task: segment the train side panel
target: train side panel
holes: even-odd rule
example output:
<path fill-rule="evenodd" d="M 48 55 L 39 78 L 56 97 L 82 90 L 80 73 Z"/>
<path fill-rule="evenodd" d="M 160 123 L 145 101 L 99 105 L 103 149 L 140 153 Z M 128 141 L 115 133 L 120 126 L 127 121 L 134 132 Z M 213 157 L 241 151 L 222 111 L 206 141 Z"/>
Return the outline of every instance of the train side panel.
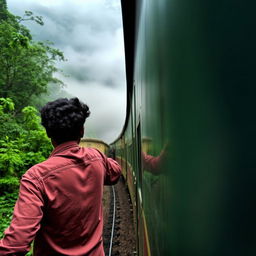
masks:
<path fill-rule="evenodd" d="M 137 212 L 138 255 L 147 255 L 149 250 L 152 255 L 256 255 L 255 227 L 256 161 L 255 155 L 256 105 L 255 97 L 256 93 L 254 68 L 256 38 L 253 33 L 256 24 L 254 17 L 255 4 L 236 0 L 218 1 L 168 1 L 145 0 L 136 2 L 136 24 L 133 68 L 127 69 L 135 71 L 129 73 L 127 81 L 133 84 L 127 85 L 131 90 L 131 109 L 129 117 L 131 136 L 125 131 L 122 136 L 124 148 L 132 170 L 129 174 L 134 186 L 130 183 L 129 188 L 133 191 Z"/>

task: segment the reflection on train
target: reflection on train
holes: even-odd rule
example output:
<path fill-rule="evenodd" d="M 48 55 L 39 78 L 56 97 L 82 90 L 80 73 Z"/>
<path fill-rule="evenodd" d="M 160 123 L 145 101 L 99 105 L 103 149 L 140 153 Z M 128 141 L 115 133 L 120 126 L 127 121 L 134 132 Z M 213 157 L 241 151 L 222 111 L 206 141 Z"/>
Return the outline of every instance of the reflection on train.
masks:
<path fill-rule="evenodd" d="M 137 238 L 137 255 L 163 256 L 168 255 L 194 255 L 198 256 L 223 255 L 256 255 L 255 226 L 256 164 L 255 150 L 256 140 L 256 115 L 255 58 L 252 53 L 255 49 L 256 37 L 252 36 L 256 24 L 253 5 L 236 0 L 218 1 L 188 1 L 122 0 L 122 7 L 125 45 L 127 85 L 127 113 L 125 125 L 118 139 L 111 144 L 112 150 L 120 163 L 129 188 L 134 208 Z"/>
<path fill-rule="evenodd" d="M 166 146 L 158 153 L 154 153 L 152 149 L 152 140 L 148 138 L 141 138 L 141 148 L 138 148 L 138 142 L 123 136 L 119 143 L 117 142 L 111 145 L 111 150 L 115 151 L 116 159 L 122 167 L 122 172 L 128 186 L 133 206 L 136 233 L 137 235 L 137 249 L 139 255 L 149 255 L 154 253 L 161 244 L 161 237 L 158 236 L 157 230 L 165 231 L 164 224 L 159 218 L 164 210 L 164 205 L 161 199 L 161 184 L 163 184 L 165 178 L 164 173 L 165 169 L 163 166 L 167 153 Z M 157 235 L 149 241 L 149 234 L 153 234 Z M 148 200 L 143 200 L 142 196 L 147 195 Z"/>

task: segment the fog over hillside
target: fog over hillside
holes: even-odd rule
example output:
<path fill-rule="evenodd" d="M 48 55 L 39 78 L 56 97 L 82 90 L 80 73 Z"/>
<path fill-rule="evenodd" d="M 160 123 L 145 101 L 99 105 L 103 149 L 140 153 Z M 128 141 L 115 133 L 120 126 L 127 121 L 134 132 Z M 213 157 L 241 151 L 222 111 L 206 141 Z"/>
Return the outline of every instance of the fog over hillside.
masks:
<path fill-rule="evenodd" d="M 64 71 L 55 75 L 59 78 L 66 84 L 65 90 L 70 94 L 76 96 L 89 105 L 91 111 L 91 115 L 88 119 L 85 128 L 85 136 L 92 137 L 96 137 L 105 141 L 108 143 L 114 140 L 120 133 L 124 123 L 126 106 L 126 90 L 123 37 L 120 0 L 57 0 L 53 1 L 39 0 L 7 0 L 9 10 L 14 14 L 22 16 L 25 10 L 34 11 L 34 15 L 43 16 L 44 27 L 32 22 L 23 22 L 28 27 L 29 27 L 35 40 L 43 41 L 48 40 L 54 43 L 54 46 L 64 52 L 67 62 L 57 64 Z"/>

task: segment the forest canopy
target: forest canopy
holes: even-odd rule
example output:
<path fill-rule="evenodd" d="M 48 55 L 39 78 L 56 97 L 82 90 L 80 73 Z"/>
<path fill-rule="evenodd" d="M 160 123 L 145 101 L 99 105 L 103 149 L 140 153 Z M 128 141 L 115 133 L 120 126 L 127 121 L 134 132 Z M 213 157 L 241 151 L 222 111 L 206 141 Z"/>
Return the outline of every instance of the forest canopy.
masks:
<path fill-rule="evenodd" d="M 47 42 L 34 41 L 29 29 L 22 24 L 29 21 L 38 23 L 39 26 L 44 24 L 41 16 L 34 16 L 32 12 L 26 11 L 23 17 L 13 15 L 8 11 L 5 0 L 0 0 L 1 4 L 0 5 L 1 10 L 0 13 L 0 60 L 0 97 L 6 98 L 8 97 L 12 99 L 18 112 L 31 101 L 33 96 L 38 96 L 48 91 L 49 84 L 63 85 L 61 81 L 54 77 L 54 73 L 57 72 L 56 61 L 64 61 L 64 55 L 60 50 L 53 48 L 51 43 Z"/>

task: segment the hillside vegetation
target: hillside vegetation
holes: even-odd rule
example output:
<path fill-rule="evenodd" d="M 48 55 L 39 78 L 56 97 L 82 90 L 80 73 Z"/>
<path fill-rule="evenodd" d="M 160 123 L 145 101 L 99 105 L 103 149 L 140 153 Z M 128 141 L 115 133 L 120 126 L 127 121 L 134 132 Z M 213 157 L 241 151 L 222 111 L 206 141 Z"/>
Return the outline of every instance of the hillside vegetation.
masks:
<path fill-rule="evenodd" d="M 44 161 L 49 155 L 52 149 L 50 141 L 47 137 L 46 132 L 40 124 L 39 107 L 47 101 L 47 92 L 53 88 L 56 92 L 64 84 L 53 76 L 58 70 L 56 67 L 56 61 L 64 61 L 64 57 L 62 52 L 52 46 L 52 43 L 34 41 L 28 28 L 24 25 L 27 22 L 36 22 L 39 26 L 44 24 L 41 16 L 35 16 L 31 11 L 26 11 L 23 17 L 13 15 L 8 10 L 6 0 L 0 0 L 0 97 L 0 206 L 0 237 L 3 237 L 3 232 L 8 226 L 11 220 L 14 205 L 18 195 L 19 181 L 24 172 L 36 163 Z"/>

